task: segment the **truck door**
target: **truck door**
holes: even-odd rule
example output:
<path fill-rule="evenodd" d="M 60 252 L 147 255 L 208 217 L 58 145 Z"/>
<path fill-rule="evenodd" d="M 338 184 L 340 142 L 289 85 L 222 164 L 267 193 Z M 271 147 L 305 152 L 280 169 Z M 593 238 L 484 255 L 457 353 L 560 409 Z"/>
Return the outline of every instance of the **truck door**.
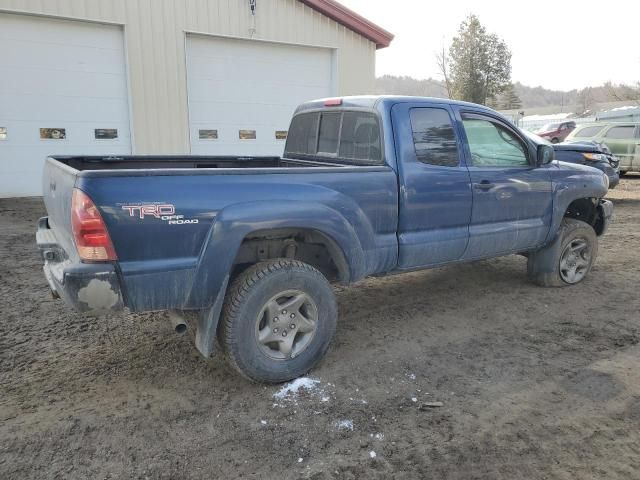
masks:
<path fill-rule="evenodd" d="M 447 104 L 401 103 L 392 106 L 392 119 L 398 163 L 400 187 L 398 233 L 399 252 L 398 269 L 408 269 L 454 261 L 461 258 L 466 248 L 469 236 L 468 228 L 471 215 L 472 197 L 469 174 L 463 160 L 460 140 L 454 126 L 453 113 Z"/>
<path fill-rule="evenodd" d="M 536 167 L 535 152 L 519 131 L 500 119 L 481 112 L 462 111 L 460 117 L 465 137 L 466 163 L 469 170 L 473 192 L 473 208 L 469 230 L 470 234 L 469 245 L 464 255 L 465 259 L 488 257 L 535 248 L 544 242 L 549 232 L 552 214 L 552 187 L 550 165 Z"/>
<path fill-rule="evenodd" d="M 632 170 L 632 163 L 634 158 L 637 139 L 635 135 L 636 127 L 632 124 L 630 125 L 616 125 L 609 127 L 606 131 L 602 140 L 616 157 L 620 159 L 619 169 L 624 172 Z"/>

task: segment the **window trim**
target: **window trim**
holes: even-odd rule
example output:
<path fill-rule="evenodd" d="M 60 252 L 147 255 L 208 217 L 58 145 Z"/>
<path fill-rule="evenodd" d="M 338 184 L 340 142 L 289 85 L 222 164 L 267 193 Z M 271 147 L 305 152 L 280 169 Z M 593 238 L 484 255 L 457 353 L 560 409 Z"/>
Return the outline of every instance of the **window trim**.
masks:
<path fill-rule="evenodd" d="M 467 167 L 471 167 L 483 169 L 527 169 L 536 168 L 535 156 L 532 153 L 530 143 L 521 136 L 519 132 L 515 130 L 507 123 L 486 113 L 469 110 L 460 110 L 461 127 L 465 137 L 465 152 L 467 156 Z M 480 166 L 474 165 L 471 156 L 471 151 L 469 145 L 469 140 L 463 123 L 465 119 L 473 119 L 486 121 L 503 128 L 513 134 L 520 143 L 528 163 L 527 165 L 515 165 L 507 167 L 498 165 L 484 166 Z"/>

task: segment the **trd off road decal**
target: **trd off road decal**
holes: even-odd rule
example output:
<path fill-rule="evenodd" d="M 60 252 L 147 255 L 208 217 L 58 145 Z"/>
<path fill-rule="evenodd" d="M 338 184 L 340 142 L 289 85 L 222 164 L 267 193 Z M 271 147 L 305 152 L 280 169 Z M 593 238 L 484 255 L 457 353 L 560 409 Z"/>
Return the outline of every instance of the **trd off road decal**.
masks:
<path fill-rule="evenodd" d="M 185 219 L 184 215 L 176 214 L 175 206 L 171 204 L 157 203 L 152 203 L 150 204 L 126 205 L 121 206 L 122 209 L 128 211 L 130 217 L 136 217 L 142 220 L 148 217 L 152 217 L 166 222 L 171 225 L 195 224 L 199 223 L 199 219 Z"/>

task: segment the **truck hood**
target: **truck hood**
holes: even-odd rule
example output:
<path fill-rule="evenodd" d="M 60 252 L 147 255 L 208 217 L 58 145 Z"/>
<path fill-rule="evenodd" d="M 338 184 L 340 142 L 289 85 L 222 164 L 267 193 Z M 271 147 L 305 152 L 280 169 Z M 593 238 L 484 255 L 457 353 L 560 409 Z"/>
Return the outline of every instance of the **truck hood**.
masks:
<path fill-rule="evenodd" d="M 580 142 L 570 143 L 566 142 L 553 145 L 555 151 L 571 151 L 589 153 L 609 153 L 606 148 L 602 148 L 604 146 L 594 142 Z"/>

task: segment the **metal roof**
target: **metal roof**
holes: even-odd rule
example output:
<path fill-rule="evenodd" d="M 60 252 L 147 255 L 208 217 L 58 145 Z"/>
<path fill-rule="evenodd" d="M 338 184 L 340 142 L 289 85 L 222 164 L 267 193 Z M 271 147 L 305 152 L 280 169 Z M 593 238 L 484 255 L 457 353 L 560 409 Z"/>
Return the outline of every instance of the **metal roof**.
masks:
<path fill-rule="evenodd" d="M 334 0 L 299 0 L 299 1 L 357 33 L 375 43 L 378 49 L 388 47 L 394 37 L 394 35 Z"/>

